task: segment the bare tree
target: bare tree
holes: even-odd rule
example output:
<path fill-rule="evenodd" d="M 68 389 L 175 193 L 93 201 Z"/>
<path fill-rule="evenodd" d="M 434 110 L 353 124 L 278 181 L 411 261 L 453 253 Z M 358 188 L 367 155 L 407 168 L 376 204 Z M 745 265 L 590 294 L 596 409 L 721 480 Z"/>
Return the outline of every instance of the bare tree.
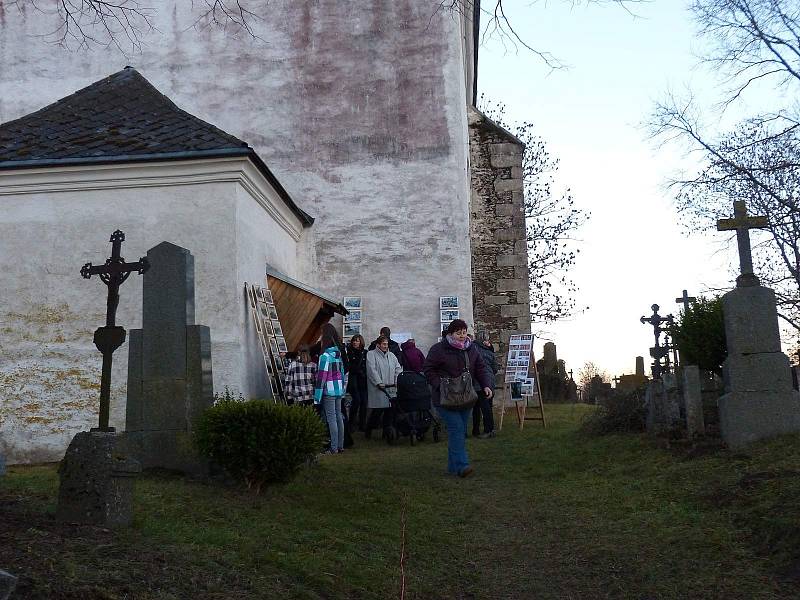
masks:
<path fill-rule="evenodd" d="M 51 4 L 40 0 L 0 0 L 0 8 L 13 7 L 24 11 L 27 6 L 46 14 L 57 14 L 56 29 L 44 36 L 49 41 L 65 46 L 81 48 L 113 46 L 124 52 L 141 50 L 145 35 L 155 30 L 156 9 L 141 0 L 57 0 Z M 192 6 L 199 5 L 199 13 L 192 26 L 199 28 L 210 27 L 229 27 L 237 31 L 242 30 L 252 37 L 256 37 L 251 24 L 260 17 L 241 0 L 191 0 Z"/>
<path fill-rule="evenodd" d="M 602 369 L 595 363 L 591 361 L 587 361 L 578 371 L 578 385 L 583 392 L 583 396 L 586 400 L 589 398 L 593 380 L 598 381 L 594 378 L 599 378 L 599 381 L 606 383 L 611 382 L 607 371 Z"/>
<path fill-rule="evenodd" d="M 759 274 L 765 282 L 776 290 L 783 319 L 800 332 L 800 153 L 800 122 L 795 98 L 800 82 L 800 11 L 795 0 L 693 0 L 692 9 L 701 36 L 712 44 L 703 62 L 721 76 L 720 88 L 721 96 L 715 112 L 725 111 L 756 87 L 771 84 L 784 94 L 774 94 L 774 104 L 765 112 L 748 117 L 731 131 L 720 134 L 711 134 L 693 97 L 684 99 L 671 95 L 657 105 L 650 125 L 653 135 L 662 142 L 675 141 L 683 143 L 689 152 L 698 158 L 699 170 L 672 181 L 677 193 L 677 206 L 690 230 L 712 229 L 715 219 L 730 214 L 733 199 L 746 199 L 752 210 L 770 218 L 769 234 L 757 255 Z"/>
<path fill-rule="evenodd" d="M 475 13 L 477 9 L 481 23 L 480 37 L 482 41 L 494 38 L 516 50 L 522 49 L 532 53 L 540 59 L 549 69 L 557 69 L 564 68 L 565 64 L 549 51 L 537 48 L 533 42 L 525 39 L 519 33 L 508 14 L 508 0 L 491 0 L 487 1 L 475 0 L 433 0 L 436 5 L 436 10 L 443 10 L 456 13 L 471 15 Z M 653 0 L 560 0 L 574 7 L 596 4 L 610 4 L 620 6 L 630 14 L 635 15 L 632 9 L 633 5 L 651 2 Z M 530 0 L 523 10 L 528 10 L 535 5 L 547 6 L 549 0 Z"/>
<path fill-rule="evenodd" d="M 54 0 L 55 9 L 43 0 L 0 0 L 0 8 L 30 6 L 43 12 L 57 11 L 59 21 L 57 28 L 47 37 L 56 43 L 80 47 L 116 45 L 123 52 L 127 50 L 137 51 L 141 49 L 145 34 L 154 31 L 155 9 L 141 0 Z M 560 68 L 564 65 L 549 52 L 538 49 L 520 36 L 508 16 L 504 0 L 492 0 L 482 3 L 478 0 L 429 0 L 433 9 L 432 16 L 441 11 L 473 15 L 477 10 L 483 21 L 481 39 L 496 38 L 509 43 L 517 49 L 521 47 L 535 54 L 551 68 Z M 266 17 L 256 8 L 257 0 L 191 0 L 193 7 L 196 3 L 202 8 L 193 26 L 202 28 L 212 26 L 241 31 L 255 38 L 253 22 Z M 594 4 L 617 4 L 632 14 L 630 6 L 652 0 L 561 0 L 575 6 Z M 548 0 L 533 0 L 532 4 L 546 4 Z"/>
<path fill-rule="evenodd" d="M 481 96 L 481 110 L 494 121 L 514 134 L 525 144 L 522 169 L 524 188 L 524 205 L 526 220 L 526 235 L 528 250 L 528 271 L 531 293 L 531 308 L 532 322 L 547 323 L 571 316 L 576 308 L 577 287 L 571 278 L 570 273 L 580 252 L 576 235 L 579 229 L 591 217 L 588 212 L 575 207 L 574 199 L 569 189 L 557 190 L 554 181 L 560 162 L 551 156 L 543 139 L 535 133 L 535 126 L 527 121 L 513 126 L 504 122 L 505 106 L 501 103 L 494 103 Z"/>

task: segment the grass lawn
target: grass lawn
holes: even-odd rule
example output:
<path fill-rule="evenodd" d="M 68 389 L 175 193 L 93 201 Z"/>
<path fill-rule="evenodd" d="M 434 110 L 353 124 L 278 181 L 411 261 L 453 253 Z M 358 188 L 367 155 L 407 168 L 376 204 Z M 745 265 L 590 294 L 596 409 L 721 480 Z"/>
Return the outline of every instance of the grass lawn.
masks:
<path fill-rule="evenodd" d="M 628 434 L 589 439 L 578 432 L 579 422 L 590 408 L 582 405 L 548 406 L 548 429 L 532 421 L 520 432 L 510 419 L 497 439 L 467 441 L 477 475 L 464 480 L 445 475 L 446 442 L 391 446 L 356 435 L 356 447 L 343 455 L 324 457 L 290 484 L 269 488 L 260 496 L 165 475 L 146 475 L 137 480 L 135 525 L 121 532 L 55 522 L 52 517 L 57 491 L 55 467 L 11 467 L 0 483 L 0 567 L 21 576 L 16 598 L 50 599 L 175 598 L 207 599 L 272 598 L 400 598 L 402 582 L 408 599 L 800 598 L 800 436 L 787 436 L 736 455 L 718 448 L 667 448 L 664 442 Z"/>

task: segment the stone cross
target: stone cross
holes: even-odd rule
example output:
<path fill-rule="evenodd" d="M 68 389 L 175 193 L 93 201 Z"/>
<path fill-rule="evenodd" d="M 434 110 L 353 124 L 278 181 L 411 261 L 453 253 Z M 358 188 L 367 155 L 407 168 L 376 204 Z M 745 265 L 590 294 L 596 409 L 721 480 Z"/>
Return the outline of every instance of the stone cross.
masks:
<path fill-rule="evenodd" d="M 696 297 L 688 296 L 688 292 L 685 288 L 682 293 L 682 297 L 675 298 L 675 302 L 679 304 L 683 304 L 685 312 L 688 312 L 691 302 L 696 302 Z"/>
<path fill-rule="evenodd" d="M 737 199 L 734 203 L 734 218 L 717 220 L 717 231 L 726 231 L 735 230 L 737 234 L 737 240 L 740 262 L 741 273 L 736 279 L 737 287 L 759 286 L 759 281 L 753 271 L 751 248 L 749 233 L 749 229 L 766 228 L 770 225 L 766 216 L 748 216 L 745 201 Z"/>
<path fill-rule="evenodd" d="M 109 240 L 112 245 L 112 254 L 102 266 L 93 266 L 91 262 L 85 264 L 80 271 L 83 278 L 88 279 L 98 274 L 102 282 L 108 286 L 106 326 L 98 328 L 94 334 L 94 343 L 103 356 L 100 397 L 99 424 L 97 430 L 114 432 L 114 428 L 109 428 L 110 388 L 113 352 L 125 342 L 126 332 L 124 328 L 116 326 L 115 321 L 119 298 L 119 288 L 133 271 L 143 275 L 150 267 L 146 258 L 141 258 L 137 263 L 126 263 L 121 254 L 121 245 L 125 238 L 123 231 L 115 230 Z"/>

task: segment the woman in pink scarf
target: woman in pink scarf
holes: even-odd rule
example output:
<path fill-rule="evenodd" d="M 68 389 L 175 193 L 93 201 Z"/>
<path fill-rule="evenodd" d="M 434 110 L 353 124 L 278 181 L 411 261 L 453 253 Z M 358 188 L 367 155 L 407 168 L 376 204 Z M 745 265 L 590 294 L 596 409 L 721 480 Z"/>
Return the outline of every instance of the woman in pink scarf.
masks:
<path fill-rule="evenodd" d="M 412 338 L 401 344 L 401 349 L 403 357 L 403 366 L 405 370 L 421 373 L 425 358 L 424 354 L 415 346 L 415 340 Z"/>

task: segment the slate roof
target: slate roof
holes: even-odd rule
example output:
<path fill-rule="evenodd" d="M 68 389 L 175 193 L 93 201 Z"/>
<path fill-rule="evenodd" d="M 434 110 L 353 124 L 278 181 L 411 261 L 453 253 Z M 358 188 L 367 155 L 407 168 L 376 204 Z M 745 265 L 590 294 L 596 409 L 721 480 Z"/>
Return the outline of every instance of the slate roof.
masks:
<path fill-rule="evenodd" d="M 245 142 L 179 108 L 132 67 L 126 68 L 35 112 L 0 125 L 0 169 L 15 169 L 33 167 L 171 160 L 231 156 L 248 157 L 277 191 L 284 201 L 306 226 L 314 220 L 299 208 L 253 149 Z"/>

